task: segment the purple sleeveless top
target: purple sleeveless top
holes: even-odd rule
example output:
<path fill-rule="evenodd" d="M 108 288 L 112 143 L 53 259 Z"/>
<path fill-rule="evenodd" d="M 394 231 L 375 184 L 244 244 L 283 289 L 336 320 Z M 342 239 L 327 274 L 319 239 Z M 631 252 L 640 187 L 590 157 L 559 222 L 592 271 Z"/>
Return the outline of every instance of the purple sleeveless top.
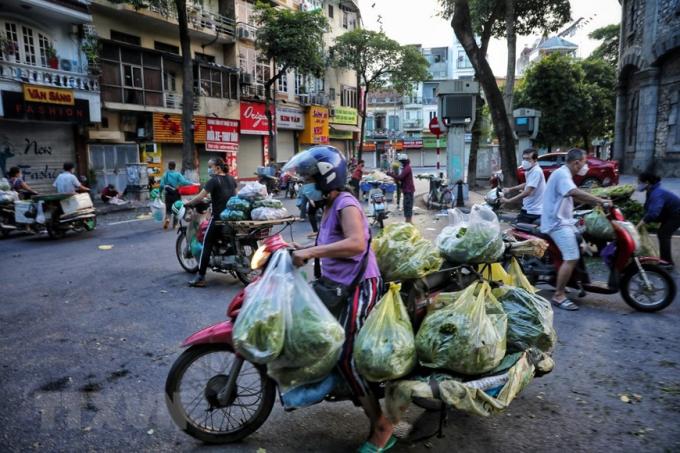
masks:
<path fill-rule="evenodd" d="M 369 224 L 360 204 L 354 196 L 343 191 L 336 198 L 328 213 L 325 213 L 320 226 L 318 240 L 318 245 L 325 245 L 338 242 L 344 239 L 340 217 L 343 209 L 350 206 L 354 206 L 359 210 L 364 228 L 364 232 L 367 243 L 369 236 Z M 351 284 L 361 268 L 363 253 L 350 258 L 321 258 L 321 265 L 322 275 L 334 281 L 347 285 Z M 366 279 L 380 277 L 380 273 L 374 252 L 371 248 L 368 252 L 368 259 L 362 281 Z"/>

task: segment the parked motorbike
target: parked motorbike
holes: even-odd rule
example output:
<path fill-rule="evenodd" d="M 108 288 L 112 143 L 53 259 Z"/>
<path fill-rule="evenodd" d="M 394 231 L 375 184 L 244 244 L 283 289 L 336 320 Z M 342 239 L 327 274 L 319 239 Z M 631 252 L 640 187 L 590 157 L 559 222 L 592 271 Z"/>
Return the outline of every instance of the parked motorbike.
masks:
<path fill-rule="evenodd" d="M 232 341 L 232 330 L 245 297 L 244 289 L 229 303 L 226 320 L 200 330 L 183 341 L 182 346 L 187 348 L 174 363 L 168 374 L 165 389 L 167 406 L 174 422 L 189 435 L 207 443 L 230 443 L 239 441 L 257 430 L 267 419 L 276 400 L 277 383 L 266 375 L 266 367 L 249 362 L 234 352 Z M 429 299 L 443 291 L 456 291 L 464 288 L 479 278 L 474 268 L 465 265 L 440 270 L 421 279 L 403 281 L 401 292 L 415 332 L 426 315 Z M 291 248 L 279 235 L 265 239 L 263 246 L 254 255 L 251 267 L 255 269 L 266 267 L 269 257 L 277 250 Z M 335 388 L 324 400 L 330 402 L 351 400 L 352 394 Z M 426 408 L 425 403 L 414 399 L 414 403 Z"/>
<path fill-rule="evenodd" d="M 249 284 L 253 279 L 259 275 L 259 271 L 251 269 L 250 261 L 258 246 L 258 239 L 268 236 L 271 227 L 267 225 L 250 229 L 246 231 L 235 230 L 225 222 L 214 220 L 222 229 L 222 234 L 212 249 L 209 266 L 213 271 L 230 274 L 237 278 L 245 285 Z M 200 251 L 192 246 L 192 239 L 197 237 L 202 223 L 206 222 L 209 215 L 209 203 L 200 203 L 191 207 L 182 207 L 178 214 L 179 221 L 178 236 L 176 242 L 176 256 L 183 269 L 190 273 L 196 273 L 199 267 Z"/>
<path fill-rule="evenodd" d="M 17 226 L 15 221 L 15 217 L 14 200 L 2 202 L 0 204 L 0 234 L 4 237 L 8 237 L 12 232 L 17 230 Z"/>
<path fill-rule="evenodd" d="M 381 187 L 382 183 L 379 181 L 370 181 L 371 188 L 369 191 L 368 196 L 370 203 L 370 215 L 373 219 L 373 221 L 381 230 L 384 226 L 384 221 L 388 216 L 388 212 L 386 206 L 385 195 Z"/>
<path fill-rule="evenodd" d="M 663 268 L 664 263 L 659 257 L 639 256 L 640 240 L 634 225 L 626 221 L 618 208 L 606 208 L 606 214 L 612 225 L 616 236 L 614 241 L 610 242 L 598 240 L 584 236 L 585 253 L 582 251 L 578 264 L 567 286 L 579 291 L 579 297 L 585 296 L 586 292 L 601 294 L 613 294 L 620 293 L 625 302 L 634 309 L 646 312 L 655 312 L 663 309 L 672 303 L 676 296 L 677 288 L 672 276 Z M 550 236 L 540 232 L 540 227 L 535 225 L 516 223 L 510 234 L 520 241 L 537 237 L 548 241 L 549 247 L 542 259 L 531 257 L 520 258 L 520 263 L 525 274 L 532 284 L 543 283 L 555 286 L 558 269 L 563 261 L 560 251 Z M 590 211 L 578 211 L 577 218 L 586 214 Z M 595 277 L 604 277 L 607 281 L 598 281 Z"/>
<path fill-rule="evenodd" d="M 96 216 L 94 206 L 88 192 L 78 194 L 54 194 L 33 196 L 30 200 L 15 201 L 13 206 L 14 214 L 14 222 L 16 229 L 33 234 L 38 234 L 46 231 L 51 238 L 61 238 L 69 231 L 79 232 L 95 230 L 96 224 Z"/>

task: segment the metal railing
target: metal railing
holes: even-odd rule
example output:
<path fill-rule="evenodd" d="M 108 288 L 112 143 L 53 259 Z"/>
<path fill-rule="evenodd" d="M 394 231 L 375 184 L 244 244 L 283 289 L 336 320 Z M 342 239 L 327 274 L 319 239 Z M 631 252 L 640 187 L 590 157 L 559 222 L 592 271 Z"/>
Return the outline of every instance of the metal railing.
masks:
<path fill-rule="evenodd" d="M 83 72 L 77 72 L 65 71 L 15 62 L 0 60 L 0 79 L 7 80 L 12 80 L 21 83 L 28 83 L 61 88 L 76 89 L 94 92 L 100 92 L 98 78 Z"/>
<path fill-rule="evenodd" d="M 189 27 L 199 31 L 229 36 L 234 38 L 235 21 L 228 17 L 211 11 L 199 4 L 188 3 L 187 8 Z M 148 9 L 168 19 L 177 21 L 177 13 L 175 8 L 167 8 L 162 6 L 151 4 Z"/>
<path fill-rule="evenodd" d="M 422 120 L 411 120 L 409 121 L 404 121 L 403 126 L 404 129 L 420 129 L 424 126 Z"/>
<path fill-rule="evenodd" d="M 264 85 L 258 85 L 252 84 L 254 85 L 241 85 L 241 96 L 246 97 L 259 97 L 264 99 L 265 95 L 265 89 Z"/>

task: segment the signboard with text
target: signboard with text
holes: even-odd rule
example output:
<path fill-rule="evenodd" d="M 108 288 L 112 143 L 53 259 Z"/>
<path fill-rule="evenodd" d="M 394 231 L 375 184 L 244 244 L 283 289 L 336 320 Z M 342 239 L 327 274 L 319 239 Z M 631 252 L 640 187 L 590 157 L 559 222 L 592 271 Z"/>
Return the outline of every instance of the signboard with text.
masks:
<path fill-rule="evenodd" d="M 277 129 L 283 129 L 304 130 L 305 125 L 304 116 L 304 112 L 300 109 L 289 107 L 283 107 L 279 106 L 276 110 L 276 121 Z"/>
<path fill-rule="evenodd" d="M 181 115 L 171 114 L 167 114 L 156 112 L 153 115 L 153 138 L 154 142 L 163 143 L 183 143 L 183 134 L 182 119 Z M 193 116 L 194 132 L 194 143 L 205 143 L 206 135 L 206 117 L 200 116 Z"/>
<path fill-rule="evenodd" d="M 205 145 L 206 151 L 212 151 L 223 152 L 230 151 L 237 152 L 239 145 L 239 136 L 238 131 L 239 125 L 239 121 L 219 118 L 206 118 L 206 140 Z"/>
<path fill-rule="evenodd" d="M 37 102 L 72 106 L 75 105 L 75 99 L 73 90 L 48 87 L 24 84 L 23 86 L 24 100 L 30 102 Z"/>
<path fill-rule="evenodd" d="M 260 103 L 241 101 L 240 106 L 240 134 L 259 135 L 268 135 L 268 125 L 269 123 L 266 114 L 264 103 Z M 269 107 L 274 119 L 274 107 L 273 105 Z"/>
<path fill-rule="evenodd" d="M 337 106 L 333 108 L 333 115 L 330 122 L 334 124 L 357 125 L 357 120 L 358 114 L 357 109 L 349 107 Z"/>
<path fill-rule="evenodd" d="M 5 119 L 20 119 L 36 121 L 51 121 L 77 123 L 82 124 L 90 122 L 89 102 L 87 100 L 75 99 L 73 105 L 66 105 L 41 102 L 26 101 L 21 92 L 2 91 L 2 102 Z"/>
<path fill-rule="evenodd" d="M 329 115 L 328 108 L 319 106 L 310 106 L 306 116 L 305 128 L 300 136 L 300 143 L 307 144 L 329 144 Z"/>

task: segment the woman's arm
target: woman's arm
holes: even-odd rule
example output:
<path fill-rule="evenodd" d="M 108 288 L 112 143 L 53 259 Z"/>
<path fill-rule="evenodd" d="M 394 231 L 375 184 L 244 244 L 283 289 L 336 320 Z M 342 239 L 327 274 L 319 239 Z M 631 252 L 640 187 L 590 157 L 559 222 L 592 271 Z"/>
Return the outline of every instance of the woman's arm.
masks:
<path fill-rule="evenodd" d="M 189 201 L 184 204 L 184 206 L 191 206 L 199 202 L 208 196 L 208 192 L 204 189 L 202 189 L 197 196 L 193 198 Z"/>
<path fill-rule="evenodd" d="M 299 267 L 305 264 L 309 259 L 320 258 L 347 258 L 356 256 L 366 251 L 366 238 L 363 229 L 363 224 L 360 211 L 354 206 L 349 206 L 341 210 L 341 223 L 345 238 L 337 242 L 331 244 L 321 245 L 295 251 L 293 255 L 294 264 Z"/>
<path fill-rule="evenodd" d="M 31 188 L 28 184 L 23 181 L 21 181 L 21 185 L 20 185 L 22 189 L 33 194 L 37 194 L 39 192 L 37 192 Z"/>

